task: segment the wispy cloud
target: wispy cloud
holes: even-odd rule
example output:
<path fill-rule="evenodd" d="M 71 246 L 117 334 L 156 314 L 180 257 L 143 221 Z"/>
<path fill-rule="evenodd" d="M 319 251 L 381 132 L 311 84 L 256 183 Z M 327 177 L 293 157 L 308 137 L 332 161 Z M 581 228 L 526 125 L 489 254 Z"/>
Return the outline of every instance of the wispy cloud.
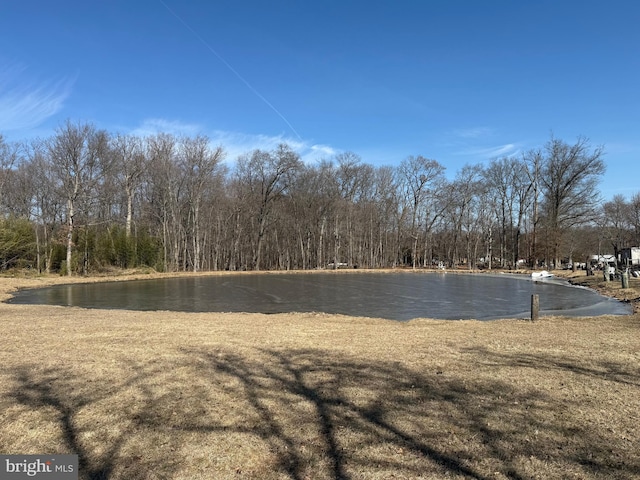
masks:
<path fill-rule="evenodd" d="M 213 144 L 220 145 L 226 150 L 228 159 L 233 161 L 242 155 L 250 153 L 257 149 L 264 150 L 273 150 L 279 145 L 284 143 L 288 145 L 299 154 L 304 163 L 311 163 L 320 159 L 329 159 L 342 151 L 327 145 L 317 144 L 297 138 L 293 138 L 281 134 L 273 136 L 258 134 L 251 134 L 236 132 L 222 131 L 218 130 L 209 135 Z"/>
<path fill-rule="evenodd" d="M 476 126 L 478 127 L 463 128 L 451 130 L 445 136 L 449 141 L 443 144 L 449 151 L 455 155 L 464 156 L 472 156 L 481 159 L 488 159 L 507 156 L 507 157 L 516 155 L 520 153 L 522 145 L 515 143 L 504 143 L 496 145 L 502 135 L 493 128 L 484 126 Z"/>
<path fill-rule="evenodd" d="M 510 157 L 519 154 L 520 148 L 518 145 L 511 143 L 501 145 L 486 147 L 469 148 L 462 151 L 461 154 L 474 156 L 483 158 Z"/>
<path fill-rule="evenodd" d="M 210 130 L 200 125 L 173 120 L 159 118 L 145 119 L 141 125 L 131 130 L 132 134 L 142 136 L 154 135 L 160 133 L 167 133 L 179 136 L 183 135 L 187 136 L 206 135 L 210 140 L 211 145 L 215 147 L 220 146 L 224 148 L 227 161 L 233 162 L 243 155 L 249 154 L 255 150 L 273 150 L 279 145 L 285 143 L 298 153 L 304 162 L 309 163 L 334 156 L 341 151 L 328 145 L 318 144 L 282 134 L 276 135 L 255 134 L 221 130 Z"/>
<path fill-rule="evenodd" d="M 320 157 L 331 157 L 336 155 L 342 151 L 338 150 L 330 146 L 326 145 L 319 144 L 315 144 L 310 147 L 310 153 L 314 154 Z"/>
<path fill-rule="evenodd" d="M 281 134 L 272 136 L 261 134 L 253 134 L 238 132 L 215 130 L 209 136 L 213 142 L 222 146 L 227 152 L 227 159 L 234 160 L 242 155 L 250 153 L 257 149 L 264 150 L 272 150 L 282 143 L 286 143 L 294 150 L 299 152 L 304 147 L 304 143 L 297 139 L 293 140 Z"/>
<path fill-rule="evenodd" d="M 202 127 L 196 124 L 182 122 L 175 120 L 169 120 L 161 118 L 152 118 L 150 119 L 145 119 L 142 124 L 132 130 L 131 134 L 144 137 L 162 133 L 175 135 L 178 136 L 191 136 L 203 133 Z"/>
<path fill-rule="evenodd" d="M 490 136 L 494 133 L 492 129 L 487 127 L 473 127 L 469 128 L 457 129 L 452 131 L 452 136 L 465 139 L 472 139 L 485 138 Z"/>
<path fill-rule="evenodd" d="M 24 67 L 6 67 L 0 75 L 0 131 L 7 131 L 29 129 L 39 125 L 62 109 L 66 100 L 71 95 L 73 80 L 68 79 L 41 81 L 29 80 Z"/>

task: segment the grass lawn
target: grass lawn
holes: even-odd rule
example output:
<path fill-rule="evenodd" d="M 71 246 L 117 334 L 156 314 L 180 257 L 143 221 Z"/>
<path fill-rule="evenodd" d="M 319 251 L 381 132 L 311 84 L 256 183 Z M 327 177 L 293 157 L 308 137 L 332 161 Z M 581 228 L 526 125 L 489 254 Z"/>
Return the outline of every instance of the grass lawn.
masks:
<path fill-rule="evenodd" d="M 415 320 L 408 323 L 322 314 L 246 314 L 143 312 L 0 304 L 0 452 L 20 454 L 78 453 L 81 479 L 458 479 L 619 479 L 640 478 L 640 315 L 587 318 L 545 317 L 535 324 L 524 320 L 474 321 Z M 630 278 L 631 288 L 623 291 L 617 282 L 605 285 L 601 277 L 575 277 L 614 296 L 638 302 L 640 279 Z M 0 278 L 0 298 L 5 298 L 15 288 L 67 281 L 59 278 Z"/>

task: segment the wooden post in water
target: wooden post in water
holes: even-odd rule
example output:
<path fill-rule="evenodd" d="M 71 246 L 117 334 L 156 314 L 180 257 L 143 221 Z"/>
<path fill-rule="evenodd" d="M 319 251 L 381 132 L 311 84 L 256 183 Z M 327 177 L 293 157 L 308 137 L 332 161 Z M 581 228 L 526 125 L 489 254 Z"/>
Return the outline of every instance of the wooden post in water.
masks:
<path fill-rule="evenodd" d="M 537 294 L 532 294 L 531 299 L 531 321 L 534 322 L 538 320 L 539 314 L 539 295 Z"/>

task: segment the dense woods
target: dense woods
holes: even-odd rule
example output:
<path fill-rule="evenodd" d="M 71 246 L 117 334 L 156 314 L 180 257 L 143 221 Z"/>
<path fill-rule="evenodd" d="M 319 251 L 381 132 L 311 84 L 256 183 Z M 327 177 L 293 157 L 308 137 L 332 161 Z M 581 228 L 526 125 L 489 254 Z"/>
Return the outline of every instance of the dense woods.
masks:
<path fill-rule="evenodd" d="M 182 137 L 165 134 L 143 137 L 107 133 L 89 124 L 66 122 L 50 138 L 19 144 L 0 140 L 0 269 L 27 268 L 66 274 L 86 274 L 111 268 L 151 267 L 163 271 L 410 267 L 503 268 L 553 266 L 569 261 L 584 261 L 585 255 L 640 245 L 640 192 L 629 199 L 618 196 L 604 203 L 596 187 L 605 169 L 602 149 L 593 147 L 582 137 L 572 144 L 552 137 L 545 145 L 516 157 L 507 157 L 465 166 L 447 179 L 446 165 L 418 154 L 401 160 L 396 166 L 372 166 L 351 151 L 307 165 L 286 143 L 271 151 L 255 150 L 235 159 L 226 159 L 224 146 L 213 146 L 206 136 Z"/>

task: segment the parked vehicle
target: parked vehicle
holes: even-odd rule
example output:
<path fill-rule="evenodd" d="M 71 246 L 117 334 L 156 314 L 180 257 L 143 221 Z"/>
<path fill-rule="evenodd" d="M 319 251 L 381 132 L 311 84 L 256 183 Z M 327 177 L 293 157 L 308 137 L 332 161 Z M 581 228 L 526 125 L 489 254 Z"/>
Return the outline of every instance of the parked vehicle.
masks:
<path fill-rule="evenodd" d="M 531 274 L 531 278 L 535 280 L 553 277 L 554 275 L 551 273 L 545 270 L 538 272 L 532 272 Z"/>
<path fill-rule="evenodd" d="M 617 264 L 616 259 L 614 255 L 591 255 L 589 258 L 589 268 L 592 270 L 601 270 L 612 279 L 616 276 L 617 272 Z"/>

